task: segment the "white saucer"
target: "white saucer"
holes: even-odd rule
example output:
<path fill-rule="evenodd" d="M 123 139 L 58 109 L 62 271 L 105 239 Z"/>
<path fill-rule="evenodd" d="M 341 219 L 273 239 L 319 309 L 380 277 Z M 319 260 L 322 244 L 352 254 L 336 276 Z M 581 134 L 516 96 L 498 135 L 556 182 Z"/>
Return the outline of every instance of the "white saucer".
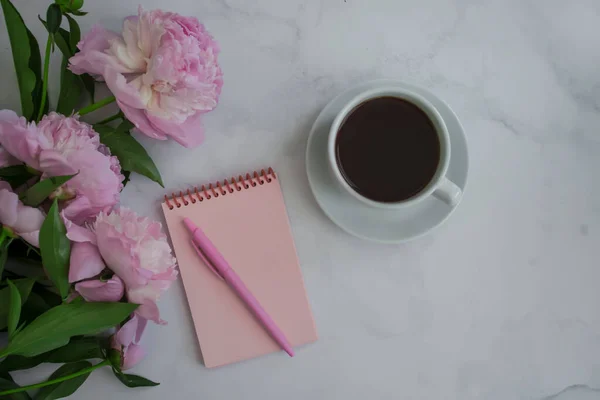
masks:
<path fill-rule="evenodd" d="M 348 194 L 334 181 L 328 165 L 327 156 L 327 144 L 329 129 L 335 117 L 345 104 L 358 94 L 370 89 L 397 87 L 406 88 L 424 97 L 439 111 L 449 131 L 451 144 L 451 158 L 447 176 L 464 191 L 466 186 L 469 162 L 466 138 L 462 127 L 457 117 L 447 104 L 426 90 L 394 80 L 378 80 L 359 85 L 344 92 L 331 101 L 322 111 L 316 120 L 309 135 L 306 158 L 307 173 L 310 185 L 317 202 L 328 217 L 342 229 L 357 237 L 383 243 L 399 243 L 408 241 L 426 234 L 444 222 L 457 207 L 452 208 L 432 196 L 416 205 L 396 210 L 379 209 L 366 205 Z"/>

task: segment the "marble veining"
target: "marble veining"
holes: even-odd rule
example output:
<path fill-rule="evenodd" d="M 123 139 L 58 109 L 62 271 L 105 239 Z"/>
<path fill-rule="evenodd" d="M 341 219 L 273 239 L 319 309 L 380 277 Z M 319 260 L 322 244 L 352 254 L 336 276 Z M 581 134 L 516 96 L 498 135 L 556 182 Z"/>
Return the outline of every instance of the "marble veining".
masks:
<path fill-rule="evenodd" d="M 144 8 L 164 8 L 200 18 L 220 42 L 225 84 L 219 107 L 205 118 L 206 143 L 192 151 L 173 143 L 139 138 L 158 164 L 168 190 L 210 181 L 271 164 L 279 172 L 320 340 L 300 350 L 292 361 L 281 353 L 211 371 L 200 365 L 199 350 L 180 282 L 158 304 L 169 326 L 151 326 L 143 342 L 150 354 L 133 372 L 161 382 L 157 388 L 135 392 L 119 385 L 107 371 L 96 372 L 73 398 L 98 399 L 142 396 L 146 398 L 265 399 L 528 399 L 577 400 L 600 399 L 600 269 L 598 265 L 600 230 L 600 137 L 597 130 L 600 125 L 600 3 L 596 0 L 504 0 L 368 0 L 206 0 L 202 2 L 143 0 Z M 471 154 L 469 183 L 461 206 L 446 224 L 432 234 L 406 245 L 377 245 L 351 237 L 332 224 L 319 209 L 309 190 L 304 163 L 307 135 L 317 114 L 335 95 L 357 83 L 376 78 L 394 78 L 425 87 L 449 103 L 465 126 Z M 161 218 L 158 202 L 165 190 L 143 178 L 135 175 L 121 196 L 124 204 L 154 218 Z M 84 31 L 96 21 L 118 30 L 121 18 L 136 11 L 137 3 L 106 0 L 85 3 L 89 16 L 80 20 Z M 46 37 L 36 15 L 45 13 L 47 0 L 15 1 L 38 38 Z M 15 80 L 6 78 L 1 82 L 0 107 L 18 109 Z M 0 35 L 0 69 L 13 70 L 7 35 Z M 22 384 L 45 378 L 53 369 L 46 366 L 16 376 Z"/>

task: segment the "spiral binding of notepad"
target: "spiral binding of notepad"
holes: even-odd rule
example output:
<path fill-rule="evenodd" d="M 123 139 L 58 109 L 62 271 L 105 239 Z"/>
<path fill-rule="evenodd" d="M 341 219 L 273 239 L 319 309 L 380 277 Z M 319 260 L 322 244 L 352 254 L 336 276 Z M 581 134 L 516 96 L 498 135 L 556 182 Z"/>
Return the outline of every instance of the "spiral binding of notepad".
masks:
<path fill-rule="evenodd" d="M 245 177 L 241 175 L 237 178 L 226 179 L 207 186 L 196 187 L 177 193 L 173 192 L 170 197 L 164 196 L 165 203 L 170 210 L 191 204 L 208 200 L 243 190 L 250 189 L 259 185 L 263 185 L 266 183 L 270 183 L 278 177 L 270 166 L 266 171 L 263 169 L 259 172 L 255 171 L 246 174 Z"/>

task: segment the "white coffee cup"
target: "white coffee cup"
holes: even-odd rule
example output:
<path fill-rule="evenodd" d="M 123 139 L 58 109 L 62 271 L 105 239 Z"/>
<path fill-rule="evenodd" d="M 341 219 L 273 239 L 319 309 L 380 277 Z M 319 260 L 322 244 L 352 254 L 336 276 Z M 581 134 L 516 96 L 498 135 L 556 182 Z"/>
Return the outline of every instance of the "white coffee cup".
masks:
<path fill-rule="evenodd" d="M 447 128 L 441 116 L 435 107 L 421 96 L 406 89 L 400 88 L 390 88 L 386 89 L 377 89 L 366 91 L 356 96 L 343 107 L 334 120 L 330 129 L 328 141 L 328 159 L 331 171 L 337 183 L 353 196 L 364 203 L 374 207 L 392 209 L 415 205 L 432 195 L 452 207 L 459 203 L 462 193 L 461 189 L 446 177 L 451 155 L 450 139 Z M 361 104 L 373 99 L 381 97 L 392 97 L 402 99 L 415 105 L 425 113 L 433 123 L 438 136 L 440 147 L 440 157 L 437 170 L 428 184 L 417 194 L 405 200 L 391 203 L 374 201 L 363 196 L 354 190 L 344 178 L 336 159 L 336 139 L 342 125 L 350 114 Z M 388 184 L 393 185 L 394 181 Z M 402 134 L 401 130 L 398 134 Z"/>

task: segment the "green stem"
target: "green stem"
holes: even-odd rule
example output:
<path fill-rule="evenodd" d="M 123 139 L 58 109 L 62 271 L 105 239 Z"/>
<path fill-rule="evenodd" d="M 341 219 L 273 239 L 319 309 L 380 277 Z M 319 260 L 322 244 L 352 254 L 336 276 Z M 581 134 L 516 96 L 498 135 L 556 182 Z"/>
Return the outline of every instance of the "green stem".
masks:
<path fill-rule="evenodd" d="M 44 109 L 46 104 L 47 93 L 49 70 L 49 65 L 51 52 L 52 42 L 52 36 L 49 34 L 46 46 L 44 64 L 43 78 L 42 95 L 40 107 L 36 121 L 40 121 L 44 113 Z"/>
<path fill-rule="evenodd" d="M 51 380 L 17 388 L 4 391 L 0 392 L 0 396 L 12 394 L 29 390 L 35 389 L 69 380 L 78 376 L 86 374 L 104 366 L 110 365 L 110 362 L 108 360 L 104 360 L 104 361 L 100 363 L 90 367 L 84 369 L 72 374 Z"/>
<path fill-rule="evenodd" d="M 79 110 L 78 112 L 79 116 L 87 114 L 115 101 L 117 99 L 113 96 L 109 96 L 109 97 L 103 99 L 97 102 L 87 106 Z"/>
<path fill-rule="evenodd" d="M 96 124 L 105 124 L 118 119 L 122 119 L 123 117 L 122 113 L 120 112 L 110 117 L 104 119 L 99 122 L 95 123 Z"/>
<path fill-rule="evenodd" d="M 2 244 L 7 237 L 9 237 L 8 232 L 3 229 L 5 228 L 2 228 L 1 232 L 0 230 L 0 245 L 2 245 Z"/>

